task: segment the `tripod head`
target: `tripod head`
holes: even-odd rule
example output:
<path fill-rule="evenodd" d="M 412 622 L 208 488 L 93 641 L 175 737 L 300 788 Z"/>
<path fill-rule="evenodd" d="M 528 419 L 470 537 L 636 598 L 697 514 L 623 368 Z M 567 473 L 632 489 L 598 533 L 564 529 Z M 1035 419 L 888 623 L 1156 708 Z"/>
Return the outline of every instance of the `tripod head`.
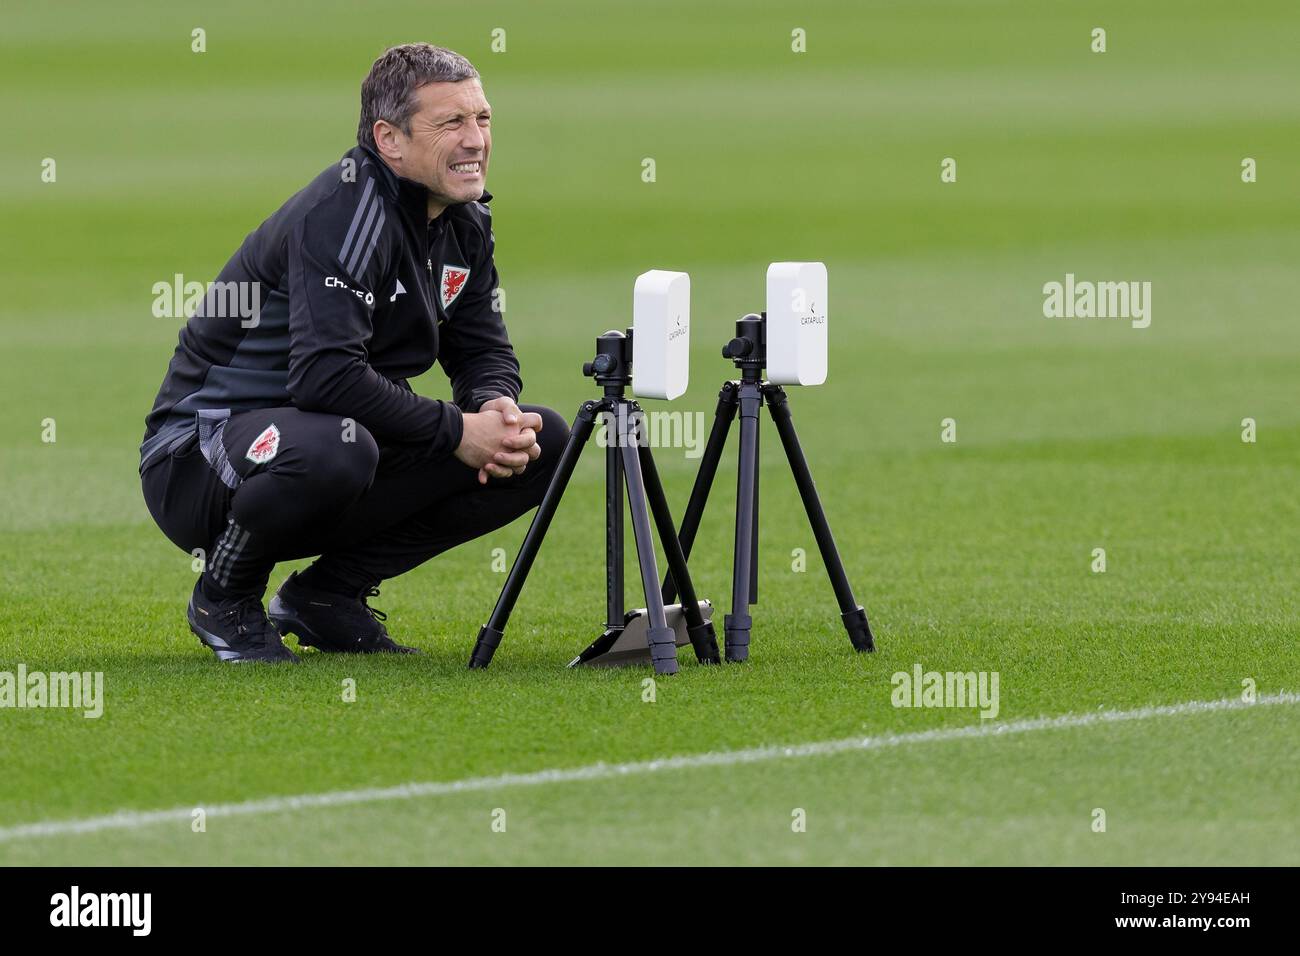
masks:
<path fill-rule="evenodd" d="M 743 380 L 760 380 L 766 363 L 766 312 L 758 314 L 749 313 L 736 321 L 736 337 L 730 340 L 722 349 L 722 356 L 732 360 L 737 368 L 741 370 Z"/>
<path fill-rule="evenodd" d="M 632 384 L 632 355 L 633 329 L 628 329 L 626 333 L 611 329 L 596 338 L 596 354 L 592 361 L 584 363 L 582 370 L 584 376 L 593 377 L 598 385 L 604 387 L 606 396 L 622 397 L 624 390 Z"/>

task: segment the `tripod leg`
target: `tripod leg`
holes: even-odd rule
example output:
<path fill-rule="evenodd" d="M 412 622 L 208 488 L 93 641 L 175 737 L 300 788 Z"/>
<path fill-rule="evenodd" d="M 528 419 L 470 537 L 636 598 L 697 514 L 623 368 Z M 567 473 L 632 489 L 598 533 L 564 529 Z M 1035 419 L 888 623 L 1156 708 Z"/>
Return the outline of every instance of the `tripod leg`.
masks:
<path fill-rule="evenodd" d="M 759 501 L 761 470 L 761 423 L 756 415 L 754 434 L 754 452 L 755 466 L 753 482 L 752 524 L 750 558 L 749 601 L 750 605 L 757 604 L 759 599 L 758 583 L 759 575 L 758 559 L 760 526 L 759 517 Z"/>
<path fill-rule="evenodd" d="M 865 609 L 856 602 L 794 427 L 786 395 L 779 386 L 768 386 L 765 390 L 769 409 L 779 434 L 840 608 L 843 622 L 853 647 L 860 652 L 874 651 L 874 641 Z"/>
<path fill-rule="evenodd" d="M 606 456 L 606 559 L 607 581 L 607 630 L 622 630 L 625 622 L 624 593 L 624 518 L 622 493 L 623 481 L 621 453 L 616 438 L 618 425 L 607 412 L 605 435 L 607 439 Z"/>
<path fill-rule="evenodd" d="M 720 658 L 712 623 L 704 620 L 683 552 L 650 448 L 643 445 L 638 449 L 645 491 L 667 560 L 670 578 L 679 583 L 688 633 L 698 660 L 702 663 L 720 663 Z"/>
<path fill-rule="evenodd" d="M 737 410 L 737 383 L 727 381 L 720 391 L 713 423 L 678 534 L 678 538 L 685 556 L 689 557 L 721 458 L 730 429 Z M 672 603 L 677 593 L 676 585 L 671 572 L 665 578 L 662 592 L 664 603 Z"/>
<path fill-rule="evenodd" d="M 622 447 L 623 464 L 636 547 L 645 594 L 649 621 L 647 640 L 654 668 L 657 674 L 675 674 L 678 670 L 675 633 L 667 624 L 665 610 L 660 591 L 659 578 L 635 433 L 630 431 L 621 436 L 624 443 Z"/>
<path fill-rule="evenodd" d="M 585 444 L 593 429 L 595 416 L 602 403 L 588 402 L 582 405 L 574 421 L 567 441 L 550 482 L 532 521 L 488 622 L 480 630 L 468 665 L 470 669 L 480 669 L 488 666 L 502 638 L 506 624 Z"/>
<path fill-rule="evenodd" d="M 739 391 L 740 445 L 737 487 L 735 540 L 732 598 L 732 612 L 725 617 L 725 652 L 728 662 L 747 661 L 752 621 L 749 614 L 755 507 L 755 487 L 757 468 L 757 438 L 758 414 L 762 401 L 760 386 L 755 382 L 741 382 Z"/>

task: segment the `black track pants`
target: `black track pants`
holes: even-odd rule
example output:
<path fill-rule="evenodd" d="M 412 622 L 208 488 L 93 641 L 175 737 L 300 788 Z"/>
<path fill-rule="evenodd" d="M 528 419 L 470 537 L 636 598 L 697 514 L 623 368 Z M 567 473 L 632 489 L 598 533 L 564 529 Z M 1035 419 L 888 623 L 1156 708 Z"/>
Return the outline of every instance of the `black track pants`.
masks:
<path fill-rule="evenodd" d="M 227 595 L 262 594 L 275 562 L 319 555 L 312 571 L 356 593 L 412 569 L 438 554 L 507 524 L 539 504 L 568 436 L 569 424 L 550 408 L 524 404 L 521 409 L 542 415 L 541 454 L 520 476 L 478 484 L 475 471 L 450 455 L 433 455 L 416 446 L 379 444 L 366 429 L 338 416 L 306 412 L 288 406 L 236 413 L 197 444 L 154 462 L 142 474 L 144 498 L 155 521 L 171 541 L 187 552 L 204 551 L 204 585 Z"/>

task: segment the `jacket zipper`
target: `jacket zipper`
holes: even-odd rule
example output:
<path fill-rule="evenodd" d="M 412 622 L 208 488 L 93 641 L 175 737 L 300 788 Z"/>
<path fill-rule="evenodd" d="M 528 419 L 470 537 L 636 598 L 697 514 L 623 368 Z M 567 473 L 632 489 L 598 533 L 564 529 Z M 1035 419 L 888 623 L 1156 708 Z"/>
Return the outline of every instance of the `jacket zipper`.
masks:
<path fill-rule="evenodd" d="M 435 224 L 431 222 L 426 238 L 428 245 L 427 247 L 428 257 L 426 261 L 426 266 L 429 278 L 431 291 L 433 286 L 433 276 L 432 249 L 435 239 L 435 232 L 440 235 L 441 231 L 441 223 Z"/>
<path fill-rule="evenodd" d="M 445 320 L 437 317 L 437 309 L 439 298 L 439 292 L 434 280 L 432 254 L 432 247 L 436 239 L 432 234 L 428 239 L 428 256 L 426 260 L 426 268 L 428 273 L 430 298 L 434 305 L 435 315 L 435 329 Z M 441 223 L 431 224 L 430 232 L 441 236 Z"/>

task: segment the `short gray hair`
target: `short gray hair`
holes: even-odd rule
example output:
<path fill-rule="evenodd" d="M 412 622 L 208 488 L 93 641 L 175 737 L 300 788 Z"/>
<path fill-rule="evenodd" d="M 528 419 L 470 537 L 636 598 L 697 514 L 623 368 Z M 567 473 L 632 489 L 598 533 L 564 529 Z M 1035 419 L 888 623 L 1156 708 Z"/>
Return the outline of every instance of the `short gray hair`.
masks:
<path fill-rule="evenodd" d="M 415 93 L 422 87 L 433 82 L 455 82 L 479 77 L 479 73 L 469 60 L 454 51 L 424 43 L 413 43 L 391 47 L 374 62 L 361 87 L 361 108 L 357 139 L 359 145 L 375 148 L 373 129 L 376 120 L 385 120 L 409 135 L 411 118 L 416 108 Z"/>

